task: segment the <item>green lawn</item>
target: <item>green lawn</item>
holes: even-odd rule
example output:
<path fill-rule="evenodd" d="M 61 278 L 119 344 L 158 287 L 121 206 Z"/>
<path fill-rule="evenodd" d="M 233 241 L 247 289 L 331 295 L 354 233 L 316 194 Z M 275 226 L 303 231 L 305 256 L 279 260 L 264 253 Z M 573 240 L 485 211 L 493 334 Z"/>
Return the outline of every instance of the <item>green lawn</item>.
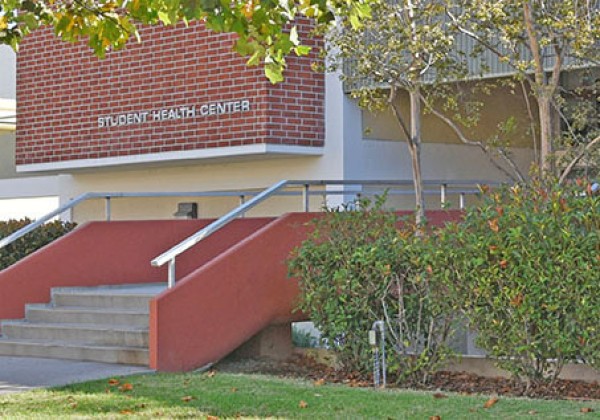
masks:
<path fill-rule="evenodd" d="M 490 418 L 499 419 L 532 418 L 540 419 L 577 417 L 590 419 L 600 417 L 600 402 L 550 401 L 500 398 L 490 409 L 483 407 L 489 396 L 463 396 L 448 394 L 448 398 L 436 398 L 433 393 L 399 390 L 377 390 L 352 388 L 336 385 L 322 385 L 296 380 L 281 379 L 259 375 L 217 374 L 154 374 L 134 376 L 111 381 L 106 380 L 84 383 L 65 387 L 0 396 L 0 418 L 90 418 L 155 417 L 172 418 L 201 418 L 206 416 L 256 418 L 268 417 L 283 418 L 341 418 L 428 419 L 433 416 L 439 416 L 443 419 L 469 419 Z M 580 412 L 583 407 L 594 409 L 589 413 Z"/>

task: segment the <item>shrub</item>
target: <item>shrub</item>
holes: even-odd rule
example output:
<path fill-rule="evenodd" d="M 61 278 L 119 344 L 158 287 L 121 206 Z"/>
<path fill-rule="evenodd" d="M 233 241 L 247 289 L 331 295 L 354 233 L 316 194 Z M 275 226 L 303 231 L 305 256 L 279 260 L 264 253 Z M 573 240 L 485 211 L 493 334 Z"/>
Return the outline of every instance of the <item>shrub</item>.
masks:
<path fill-rule="evenodd" d="M 376 320 L 385 320 L 387 325 L 388 369 L 401 380 L 427 382 L 430 373 L 444 360 L 451 318 L 438 296 L 440 289 L 432 285 L 425 263 L 421 256 L 423 249 L 429 246 L 429 238 L 415 236 L 414 224 L 404 223 L 401 229 L 397 228 L 398 218 L 394 213 L 380 211 L 381 200 L 372 207 L 368 201 L 361 201 L 357 211 L 330 211 L 312 223 L 314 229 L 311 235 L 294 253 L 289 263 L 290 274 L 298 278 L 301 291 L 300 309 L 309 314 L 328 345 L 338 353 L 338 358 L 346 369 L 366 373 L 371 371 L 371 348 L 368 342 L 368 332 Z"/>
<path fill-rule="evenodd" d="M 565 363 L 583 360 L 597 365 L 600 360 L 600 197 L 582 193 L 586 188 L 574 186 L 560 186 L 556 183 L 535 180 L 529 185 L 503 188 L 486 194 L 482 205 L 468 210 L 463 223 L 448 226 L 438 237 L 439 245 L 433 256 L 433 269 L 446 286 L 448 300 L 464 313 L 478 333 L 477 344 L 498 360 L 500 366 L 531 383 L 554 380 Z"/>
<path fill-rule="evenodd" d="M 9 245 L 0 249 L 0 270 L 1 270 L 13 264 L 38 249 L 42 247 L 70 231 L 77 225 L 70 223 L 58 221 L 54 221 L 45 224 Z M 6 237 L 31 223 L 30 219 L 25 218 L 20 220 L 11 220 L 4 222 L 0 222 L 0 238 Z"/>
<path fill-rule="evenodd" d="M 313 348 L 318 347 L 319 343 L 319 339 L 312 334 L 311 332 L 300 328 L 292 324 L 292 342 L 295 347 L 304 348 Z"/>

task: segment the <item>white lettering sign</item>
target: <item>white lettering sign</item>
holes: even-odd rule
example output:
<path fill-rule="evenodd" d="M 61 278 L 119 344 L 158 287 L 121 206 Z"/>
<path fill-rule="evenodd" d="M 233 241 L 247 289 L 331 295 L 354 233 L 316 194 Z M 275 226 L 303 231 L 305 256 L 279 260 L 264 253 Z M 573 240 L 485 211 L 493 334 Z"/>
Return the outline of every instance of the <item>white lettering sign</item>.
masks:
<path fill-rule="evenodd" d="M 250 111 L 251 105 L 249 100 L 236 100 L 238 101 L 217 102 L 205 104 L 197 108 L 196 106 L 185 106 L 129 113 L 117 114 L 97 117 L 98 128 L 103 128 L 125 126 L 150 122 L 155 122 L 195 118 L 198 116 L 205 117 L 241 113 Z"/>

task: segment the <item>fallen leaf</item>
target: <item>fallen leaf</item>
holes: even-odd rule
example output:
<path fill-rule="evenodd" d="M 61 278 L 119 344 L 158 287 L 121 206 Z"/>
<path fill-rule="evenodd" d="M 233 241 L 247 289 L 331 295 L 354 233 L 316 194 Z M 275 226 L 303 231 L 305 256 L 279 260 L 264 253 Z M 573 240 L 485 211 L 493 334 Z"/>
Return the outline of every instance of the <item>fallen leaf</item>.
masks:
<path fill-rule="evenodd" d="M 219 420 L 219 417 L 217 416 L 207 415 L 206 419 L 209 420 Z"/>
<path fill-rule="evenodd" d="M 108 384 L 111 386 L 115 386 L 120 384 L 120 381 L 117 379 L 116 379 L 113 378 L 108 380 Z"/>
<path fill-rule="evenodd" d="M 448 398 L 447 395 L 446 395 L 442 393 L 434 393 L 433 396 L 434 398 L 439 399 Z"/>
<path fill-rule="evenodd" d="M 299 408 L 304 409 L 308 407 L 308 403 L 306 401 L 302 400 L 299 403 Z"/>
<path fill-rule="evenodd" d="M 233 393 L 234 393 L 238 391 L 238 388 L 234 387 L 232 387 L 230 391 Z"/>
<path fill-rule="evenodd" d="M 325 380 L 326 379 L 323 378 L 319 379 L 314 382 L 314 386 L 321 386 L 325 384 Z"/>
<path fill-rule="evenodd" d="M 126 383 L 119 387 L 119 389 L 123 392 L 125 392 L 133 390 L 133 385 L 129 383 Z"/>
<path fill-rule="evenodd" d="M 120 414 L 125 415 L 130 415 L 134 414 L 132 410 L 126 409 L 120 411 Z"/>
<path fill-rule="evenodd" d="M 535 410 L 531 410 L 527 413 L 530 415 L 536 415 L 537 413 L 537 411 Z"/>
<path fill-rule="evenodd" d="M 484 403 L 483 407 L 487 409 L 492 407 L 493 406 L 500 400 L 494 396 L 493 398 L 491 398 L 485 403 Z"/>
<path fill-rule="evenodd" d="M 77 402 L 72 402 L 74 403 L 70 403 L 70 407 L 73 409 L 77 408 L 78 404 Z"/>
<path fill-rule="evenodd" d="M 523 302 L 523 296 L 520 292 L 519 294 L 513 297 L 510 302 L 511 305 L 517 307 L 521 306 L 521 305 Z"/>
<path fill-rule="evenodd" d="M 189 402 L 195 399 L 193 396 L 185 396 L 180 399 L 184 402 Z"/>
<path fill-rule="evenodd" d="M 216 371 L 214 370 L 212 370 L 208 372 L 206 376 L 210 378 L 214 377 L 216 375 Z"/>
<path fill-rule="evenodd" d="M 594 411 L 591 407 L 582 407 L 580 410 L 581 413 L 590 413 Z"/>
<path fill-rule="evenodd" d="M 434 416 L 430 416 L 429 420 L 430 419 L 431 420 L 441 420 L 441 416 L 437 416 L 438 415 Z"/>

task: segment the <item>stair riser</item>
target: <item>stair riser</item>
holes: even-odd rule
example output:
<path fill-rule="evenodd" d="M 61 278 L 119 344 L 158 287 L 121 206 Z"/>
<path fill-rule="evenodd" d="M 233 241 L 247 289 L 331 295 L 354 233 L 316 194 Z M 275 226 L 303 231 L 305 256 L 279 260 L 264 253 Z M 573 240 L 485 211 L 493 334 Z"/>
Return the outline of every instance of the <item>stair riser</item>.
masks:
<path fill-rule="evenodd" d="M 148 332 L 144 331 L 105 331 L 89 330 L 70 328 L 45 328 L 37 326 L 12 324 L 3 324 L 2 329 L 3 337 L 10 339 L 24 339 L 49 340 L 59 342 L 81 344 L 95 345 L 133 347 L 148 347 Z"/>
<path fill-rule="evenodd" d="M 143 349 L 121 349 L 117 350 L 67 347 L 56 345 L 39 345 L 16 343 L 0 343 L 0 356 L 7 356 L 39 357 L 61 359 L 88 361 L 137 365 L 149 365 L 149 360 L 148 351 Z"/>
<path fill-rule="evenodd" d="M 127 314 L 106 312 L 100 313 L 93 313 L 82 311 L 71 311 L 65 312 L 58 309 L 33 309 L 27 308 L 26 313 L 26 319 L 31 322 L 40 323 L 72 323 L 98 325 L 115 325 L 139 327 L 148 327 L 148 314 Z"/>
<path fill-rule="evenodd" d="M 149 303 L 152 298 L 145 296 L 131 296 L 109 295 L 77 294 L 61 293 L 53 293 L 52 300 L 54 306 L 59 307 L 63 306 L 82 307 L 105 308 L 110 312 L 110 308 L 133 309 L 145 311 L 149 311 Z"/>

